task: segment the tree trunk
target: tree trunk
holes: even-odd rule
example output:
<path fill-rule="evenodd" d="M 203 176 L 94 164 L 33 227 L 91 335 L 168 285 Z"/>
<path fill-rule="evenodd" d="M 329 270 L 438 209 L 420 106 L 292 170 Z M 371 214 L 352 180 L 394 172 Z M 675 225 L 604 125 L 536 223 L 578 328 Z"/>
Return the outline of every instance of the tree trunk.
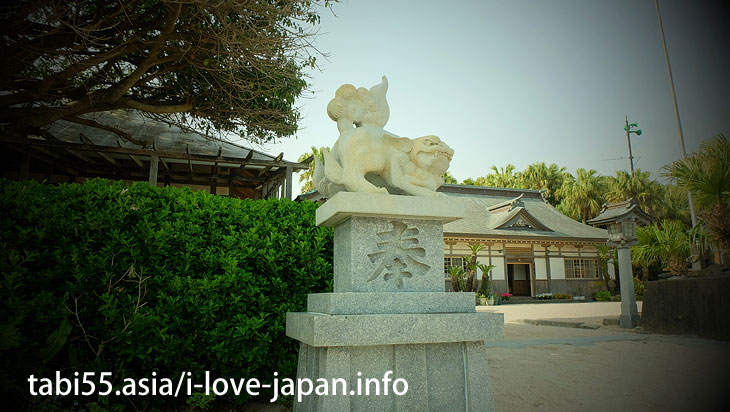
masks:
<path fill-rule="evenodd" d="M 466 282 L 466 286 L 465 288 L 467 292 L 474 292 L 474 285 L 475 271 L 470 271 L 467 278 Z"/>
<path fill-rule="evenodd" d="M 602 277 L 604 277 L 603 278 L 606 288 L 607 291 L 612 292 L 612 291 L 610 287 L 608 271 L 607 264 L 605 266 L 605 270 Z"/>

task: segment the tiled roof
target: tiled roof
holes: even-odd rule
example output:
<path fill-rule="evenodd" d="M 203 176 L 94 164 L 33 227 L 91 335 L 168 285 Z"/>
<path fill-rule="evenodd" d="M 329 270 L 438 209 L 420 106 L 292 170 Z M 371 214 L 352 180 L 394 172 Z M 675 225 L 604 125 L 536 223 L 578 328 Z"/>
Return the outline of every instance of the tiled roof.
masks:
<path fill-rule="evenodd" d="M 648 224 L 656 219 L 643 211 L 635 199 L 630 199 L 626 201 L 606 204 L 599 215 L 587 222 L 598 226 L 602 226 L 615 221 L 621 221 L 631 217 L 638 220 L 642 224 Z"/>
<path fill-rule="evenodd" d="M 254 161 L 274 161 L 277 157 L 256 150 L 223 140 L 204 135 L 191 131 L 183 130 L 179 127 L 148 118 L 134 111 L 114 110 L 116 111 L 91 113 L 81 117 L 100 123 L 110 127 L 123 130 L 135 139 L 143 141 L 146 148 L 152 148 L 153 141 L 157 150 L 164 152 L 188 153 L 196 155 L 205 155 L 238 158 L 247 158 Z M 82 132 L 94 145 L 133 148 L 140 147 L 127 141 L 120 140 L 116 134 L 110 131 L 69 122 L 64 120 L 60 120 L 53 123 L 47 128 L 49 132 L 60 140 L 66 142 L 80 143 L 79 136 Z M 300 164 L 280 159 L 281 166 L 294 165 L 296 170 L 301 169 Z"/>
<path fill-rule="evenodd" d="M 530 237 L 538 239 L 573 239 L 605 241 L 607 237 L 607 231 L 589 226 L 576 221 L 564 215 L 552 206 L 536 196 L 524 196 L 511 210 L 505 209 L 495 213 L 488 210 L 496 205 L 505 204 L 514 198 L 514 192 L 521 190 L 515 189 L 502 191 L 486 188 L 480 195 L 476 190 L 471 193 L 456 193 L 449 187 L 445 187 L 441 191 L 452 197 L 461 199 L 465 204 L 466 214 L 465 218 L 443 225 L 445 235 L 469 235 L 502 237 Z M 538 227 L 529 227 L 516 225 L 500 228 L 521 212 L 525 213 L 540 225 L 550 230 L 542 230 Z M 534 192 L 525 190 L 530 194 Z"/>

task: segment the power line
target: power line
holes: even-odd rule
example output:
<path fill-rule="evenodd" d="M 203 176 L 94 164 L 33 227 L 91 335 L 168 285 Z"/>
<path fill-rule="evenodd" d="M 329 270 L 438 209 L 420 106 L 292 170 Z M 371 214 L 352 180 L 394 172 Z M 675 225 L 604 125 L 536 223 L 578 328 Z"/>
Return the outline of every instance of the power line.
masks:
<path fill-rule="evenodd" d="M 628 157 L 620 157 L 616 158 L 602 159 L 604 161 L 609 161 L 626 160 L 630 158 Z M 642 156 L 633 156 L 633 159 L 637 160 L 642 158 L 640 157 Z"/>

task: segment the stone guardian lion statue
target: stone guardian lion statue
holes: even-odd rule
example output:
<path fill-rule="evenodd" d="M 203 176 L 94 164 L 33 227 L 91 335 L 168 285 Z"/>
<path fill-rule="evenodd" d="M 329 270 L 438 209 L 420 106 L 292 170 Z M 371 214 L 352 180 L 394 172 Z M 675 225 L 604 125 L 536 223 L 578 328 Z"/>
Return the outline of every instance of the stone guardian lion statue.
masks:
<path fill-rule="evenodd" d="M 330 152 L 323 148 L 324 165 L 315 155 L 314 186 L 324 196 L 331 197 L 340 191 L 400 194 L 419 196 L 437 196 L 441 194 L 435 191 L 444 183 L 441 175 L 447 171 L 454 151 L 436 136 L 429 135 L 413 139 L 398 136 L 383 129 L 389 118 L 389 109 L 386 99 L 388 84 L 387 78 L 383 75 L 381 83 L 369 89 L 355 87 L 350 84 L 341 85 L 327 107 L 327 113 L 332 120 L 336 121 L 340 135 Z"/>

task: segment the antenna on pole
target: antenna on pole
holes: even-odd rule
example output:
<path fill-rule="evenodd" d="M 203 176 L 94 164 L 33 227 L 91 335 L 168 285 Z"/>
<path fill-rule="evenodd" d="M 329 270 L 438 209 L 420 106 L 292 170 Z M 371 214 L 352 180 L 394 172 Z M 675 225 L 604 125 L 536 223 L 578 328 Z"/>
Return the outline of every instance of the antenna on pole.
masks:
<path fill-rule="evenodd" d="M 631 176 L 634 177 L 634 167 L 632 151 L 631 147 L 630 134 L 633 133 L 637 135 L 637 136 L 642 134 L 642 129 L 632 130 L 631 129 L 639 126 L 636 122 L 629 124 L 627 115 L 625 115 L 625 125 L 624 130 L 626 131 L 626 135 L 628 143 L 629 155 L 630 164 Z"/>

